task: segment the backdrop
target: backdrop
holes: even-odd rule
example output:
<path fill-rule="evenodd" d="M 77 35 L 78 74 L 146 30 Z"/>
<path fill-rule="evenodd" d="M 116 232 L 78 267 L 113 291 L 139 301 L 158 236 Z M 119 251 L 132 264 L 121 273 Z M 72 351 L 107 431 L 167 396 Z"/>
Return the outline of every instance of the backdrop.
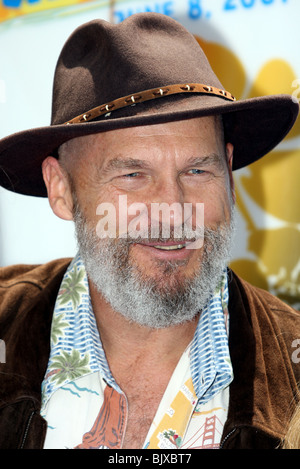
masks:
<path fill-rule="evenodd" d="M 0 137 L 20 130 L 50 124 L 52 83 L 55 64 L 63 44 L 72 31 L 81 23 L 98 17 L 117 23 L 135 12 L 155 11 L 175 18 L 194 34 L 206 52 L 225 89 L 231 91 L 238 99 L 274 93 L 288 93 L 300 101 L 300 65 L 299 54 L 300 32 L 300 0 L 199 0 L 137 1 L 23 0 L 0 0 Z M 238 211 L 238 227 L 232 264 L 235 271 L 253 283 L 270 291 L 288 303 L 300 309 L 300 197 L 299 186 L 300 164 L 300 125 L 299 119 L 289 136 L 269 155 L 251 166 L 235 173 Z M 63 222 L 53 215 L 46 200 L 14 194 L 0 188 L 0 266 L 16 263 L 42 263 L 57 257 L 74 256 L 76 249 L 72 222 Z"/>

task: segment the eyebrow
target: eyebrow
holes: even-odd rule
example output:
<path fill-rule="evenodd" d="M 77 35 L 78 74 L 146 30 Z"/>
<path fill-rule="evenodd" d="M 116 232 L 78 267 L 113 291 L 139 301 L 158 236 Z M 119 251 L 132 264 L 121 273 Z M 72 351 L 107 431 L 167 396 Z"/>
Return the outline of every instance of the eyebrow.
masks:
<path fill-rule="evenodd" d="M 213 165 L 222 166 L 223 161 L 223 157 L 217 153 L 213 153 L 202 157 L 193 157 L 189 158 L 186 162 L 186 166 L 204 166 Z"/>
<path fill-rule="evenodd" d="M 150 167 L 150 166 L 146 161 L 138 159 L 132 158 L 128 158 L 116 157 L 112 159 L 100 170 L 104 173 L 107 173 L 114 170 L 123 169 L 146 169 Z"/>

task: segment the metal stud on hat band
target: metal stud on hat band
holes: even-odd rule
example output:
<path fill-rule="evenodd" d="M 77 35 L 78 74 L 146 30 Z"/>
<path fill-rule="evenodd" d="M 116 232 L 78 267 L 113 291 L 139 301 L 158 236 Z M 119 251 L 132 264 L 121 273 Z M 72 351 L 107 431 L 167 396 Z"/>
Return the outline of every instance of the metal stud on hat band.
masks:
<path fill-rule="evenodd" d="M 234 102 L 236 99 L 230 92 L 208 85 L 194 83 L 192 84 L 177 84 L 159 88 L 150 89 L 122 97 L 108 103 L 103 104 L 92 109 L 64 123 L 67 124 L 76 124 L 90 121 L 104 114 L 134 104 L 159 98 L 168 95 L 172 95 L 182 93 L 205 93 L 220 97 Z"/>

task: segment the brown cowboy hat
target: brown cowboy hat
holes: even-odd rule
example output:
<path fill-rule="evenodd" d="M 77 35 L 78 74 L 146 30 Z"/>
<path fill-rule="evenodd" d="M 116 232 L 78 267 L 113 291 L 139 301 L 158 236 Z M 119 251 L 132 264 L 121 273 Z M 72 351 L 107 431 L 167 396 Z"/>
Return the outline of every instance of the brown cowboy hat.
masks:
<path fill-rule="evenodd" d="M 226 140 L 234 144 L 234 156 L 233 169 L 241 168 L 257 160 L 275 147 L 286 135 L 295 121 L 298 113 L 298 104 L 288 95 L 269 96 L 237 101 L 221 84 L 211 68 L 202 50 L 193 36 L 175 20 L 160 14 L 147 13 L 134 15 L 116 26 L 102 20 L 95 20 L 78 27 L 67 41 L 59 57 L 54 78 L 52 118 L 50 126 L 27 130 L 7 137 L 0 141 L 0 185 L 15 192 L 36 196 L 47 196 L 40 166 L 44 158 L 57 153 L 57 148 L 69 139 L 110 130 L 141 125 L 147 125 L 219 114 L 223 116 Z"/>

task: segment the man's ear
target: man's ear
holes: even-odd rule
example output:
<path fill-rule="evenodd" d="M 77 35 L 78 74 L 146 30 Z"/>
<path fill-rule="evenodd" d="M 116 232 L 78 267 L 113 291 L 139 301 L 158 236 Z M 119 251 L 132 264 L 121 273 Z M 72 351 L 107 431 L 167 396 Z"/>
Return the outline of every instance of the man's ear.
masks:
<path fill-rule="evenodd" d="M 45 184 L 47 189 L 49 202 L 54 213 L 60 218 L 67 220 L 73 220 L 73 199 L 70 184 L 68 178 L 57 159 L 50 156 L 45 159 L 42 164 L 42 171 Z"/>
<path fill-rule="evenodd" d="M 226 155 L 228 167 L 230 181 L 230 185 L 232 197 L 233 202 L 235 203 L 236 199 L 235 192 L 235 185 L 232 170 L 233 160 L 234 148 L 232 144 L 231 143 L 227 143 L 226 146 Z"/>

